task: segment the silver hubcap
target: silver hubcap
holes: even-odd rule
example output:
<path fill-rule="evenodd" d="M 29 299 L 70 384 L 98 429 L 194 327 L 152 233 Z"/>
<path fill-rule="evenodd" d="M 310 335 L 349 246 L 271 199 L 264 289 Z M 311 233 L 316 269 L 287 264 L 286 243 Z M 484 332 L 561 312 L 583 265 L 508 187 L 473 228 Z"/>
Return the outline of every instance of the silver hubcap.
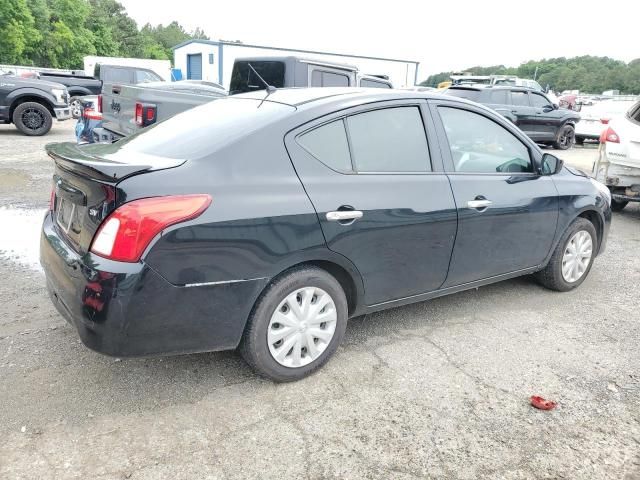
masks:
<path fill-rule="evenodd" d="M 273 358 L 281 365 L 292 368 L 301 367 L 309 364 L 319 357 L 329 345 L 335 332 L 337 317 L 335 303 L 329 294 L 317 287 L 303 287 L 289 294 L 278 306 L 274 312 L 269 323 L 267 335 L 269 350 Z"/>
<path fill-rule="evenodd" d="M 566 246 L 562 261 L 562 274 L 565 281 L 571 283 L 578 281 L 585 273 L 590 263 L 593 251 L 593 247 L 591 235 L 586 231 L 582 230 L 574 234 L 569 241 Z"/>

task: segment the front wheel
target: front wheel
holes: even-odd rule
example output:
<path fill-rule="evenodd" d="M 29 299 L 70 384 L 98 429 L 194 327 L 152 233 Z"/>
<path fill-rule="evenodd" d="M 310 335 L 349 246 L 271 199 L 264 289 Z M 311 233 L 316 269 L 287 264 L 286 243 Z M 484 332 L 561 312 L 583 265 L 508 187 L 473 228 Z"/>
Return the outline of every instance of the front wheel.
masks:
<path fill-rule="evenodd" d="M 81 117 L 82 115 L 82 103 L 79 97 L 75 96 L 71 97 L 69 101 L 69 105 L 71 110 L 72 117 L 73 119 L 77 119 Z"/>
<path fill-rule="evenodd" d="M 561 291 L 569 291 L 579 286 L 586 278 L 591 268 L 597 249 L 597 235 L 594 225 L 586 219 L 579 217 L 574 220 L 567 229 L 557 246 L 549 262 L 545 268 L 536 274 L 537 278 L 542 285 L 552 290 Z"/>
<path fill-rule="evenodd" d="M 554 148 L 561 150 L 566 150 L 572 147 L 574 143 L 575 137 L 575 128 L 571 125 L 565 125 L 560 128 L 557 139 L 553 144 Z"/>
<path fill-rule="evenodd" d="M 239 349 L 242 356 L 259 374 L 278 382 L 285 382 L 299 380 L 309 375 L 324 365 L 334 353 L 342 340 L 346 328 L 348 312 L 346 296 L 339 282 L 332 276 L 322 269 L 310 266 L 292 269 L 272 282 L 258 300 L 248 321 Z"/>
<path fill-rule="evenodd" d="M 30 136 L 42 136 L 49 132 L 52 126 L 52 116 L 50 111 L 42 104 L 35 102 L 26 102 L 17 106 L 14 111 L 12 119 L 16 128 L 24 134 Z"/>

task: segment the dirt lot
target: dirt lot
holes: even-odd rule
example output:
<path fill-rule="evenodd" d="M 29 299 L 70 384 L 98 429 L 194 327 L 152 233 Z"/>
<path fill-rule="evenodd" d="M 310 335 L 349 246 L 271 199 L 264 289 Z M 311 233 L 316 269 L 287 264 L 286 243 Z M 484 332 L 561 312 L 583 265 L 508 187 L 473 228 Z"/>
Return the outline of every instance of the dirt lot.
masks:
<path fill-rule="evenodd" d="M 255 376 L 233 352 L 121 361 L 91 352 L 81 345 L 74 330 L 56 313 L 45 294 L 43 276 L 34 266 L 32 242 L 11 232 L 37 232 L 39 218 L 48 201 L 52 166 L 41 148 L 46 142 L 72 140 L 73 124 L 56 124 L 50 135 L 35 139 L 19 135 L 12 126 L 0 126 L 0 250 L 0 353 L 0 479 L 86 479 L 343 478 L 407 479 L 416 478 L 495 478 L 640 479 L 640 213 L 637 204 L 614 216 L 607 253 L 598 259 L 587 281 L 576 291 L 564 294 L 553 293 L 524 278 L 352 320 L 336 357 L 319 373 L 296 384 L 276 385 Z M 589 169 L 595 152 L 594 148 L 577 148 L 561 156 L 575 164 Z M 527 402 L 533 393 L 557 400 L 558 408 L 547 413 L 533 409 Z"/>

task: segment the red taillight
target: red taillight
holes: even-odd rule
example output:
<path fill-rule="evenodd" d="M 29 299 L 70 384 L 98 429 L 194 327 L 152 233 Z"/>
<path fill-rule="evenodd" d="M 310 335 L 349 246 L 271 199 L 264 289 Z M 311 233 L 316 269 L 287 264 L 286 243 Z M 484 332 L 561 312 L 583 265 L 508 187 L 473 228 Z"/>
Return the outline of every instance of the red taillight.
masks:
<path fill-rule="evenodd" d="M 212 199 L 208 194 L 154 197 L 135 200 L 124 204 L 109 215 L 101 225 L 92 242 L 91 251 L 96 254 L 114 260 L 126 262 L 137 262 L 154 237 L 167 227 L 195 218 L 204 212 L 211 203 Z"/>
<path fill-rule="evenodd" d="M 605 131 L 604 129 L 600 137 L 600 143 L 610 142 L 611 143 L 620 143 L 620 139 L 617 133 L 609 126 Z"/>
<path fill-rule="evenodd" d="M 97 111 L 99 112 L 103 112 L 103 97 L 100 93 L 100 95 L 98 95 L 97 106 Z"/>
<path fill-rule="evenodd" d="M 135 108 L 135 121 L 137 125 L 142 126 L 146 126 L 150 125 L 155 122 L 156 118 L 156 105 L 151 105 L 139 103 L 136 103 Z"/>
<path fill-rule="evenodd" d="M 90 120 L 102 120 L 102 114 L 93 110 L 94 109 L 86 108 L 83 111 L 83 115 L 82 113 L 83 118 Z"/>
<path fill-rule="evenodd" d="M 608 124 L 610 119 L 608 118 L 601 118 L 600 120 L 602 124 Z"/>

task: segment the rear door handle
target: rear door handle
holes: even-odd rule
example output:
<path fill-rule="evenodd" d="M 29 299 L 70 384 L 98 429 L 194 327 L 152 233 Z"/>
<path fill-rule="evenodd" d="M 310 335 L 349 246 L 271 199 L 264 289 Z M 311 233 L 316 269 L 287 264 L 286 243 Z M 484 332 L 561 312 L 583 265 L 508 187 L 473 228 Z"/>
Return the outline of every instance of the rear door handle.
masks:
<path fill-rule="evenodd" d="M 332 211 L 326 213 L 326 219 L 329 221 L 346 221 L 360 219 L 363 215 L 363 211 L 351 210 L 346 210 L 342 211 Z"/>
<path fill-rule="evenodd" d="M 476 200 L 472 200 L 467 202 L 467 204 L 468 208 L 481 210 L 485 209 L 491 205 L 492 201 L 485 199 L 478 199 Z"/>

